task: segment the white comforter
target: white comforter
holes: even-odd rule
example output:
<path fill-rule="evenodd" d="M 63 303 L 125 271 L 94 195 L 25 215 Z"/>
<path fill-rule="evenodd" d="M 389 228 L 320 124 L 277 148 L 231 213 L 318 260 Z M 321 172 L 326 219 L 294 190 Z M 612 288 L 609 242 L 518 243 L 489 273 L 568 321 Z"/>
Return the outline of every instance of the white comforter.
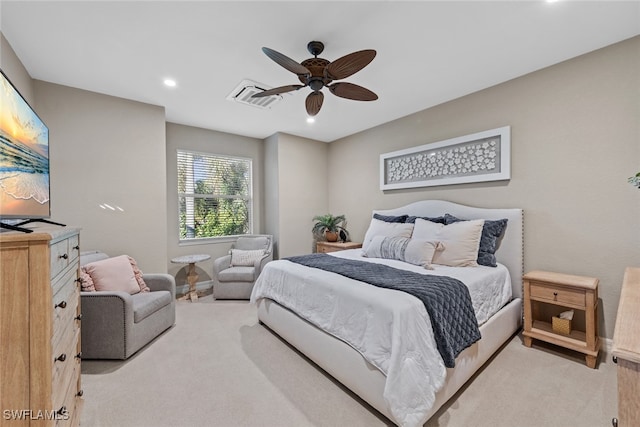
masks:
<path fill-rule="evenodd" d="M 384 398 L 395 421 L 402 426 L 422 426 L 423 419 L 434 403 L 436 392 L 443 386 L 446 376 L 446 369 L 436 346 L 430 319 L 422 301 L 404 292 L 376 287 L 332 273 L 303 266 L 283 259 L 266 265 L 254 287 L 251 298 L 252 303 L 266 297 L 277 302 L 318 327 L 350 344 L 387 377 L 384 392 Z M 330 253 L 334 256 L 384 264 L 425 274 L 445 275 L 461 280 L 469 289 L 479 326 L 487 320 L 511 299 L 511 285 L 508 270 L 502 264 L 497 267 L 468 267 L 460 268 L 437 266 L 430 270 L 398 261 L 362 257 L 360 249 Z"/>

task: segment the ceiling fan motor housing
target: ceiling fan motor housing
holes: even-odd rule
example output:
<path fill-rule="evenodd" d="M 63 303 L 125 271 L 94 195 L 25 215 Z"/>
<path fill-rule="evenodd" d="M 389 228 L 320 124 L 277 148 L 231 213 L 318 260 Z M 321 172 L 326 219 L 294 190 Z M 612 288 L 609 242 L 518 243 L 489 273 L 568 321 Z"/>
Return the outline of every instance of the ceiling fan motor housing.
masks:
<path fill-rule="evenodd" d="M 300 82 L 309 86 L 314 91 L 320 90 L 325 85 L 330 84 L 333 80 L 325 71 L 327 65 L 331 62 L 325 59 L 316 57 L 305 60 L 300 64 L 309 69 L 310 75 L 304 75 L 298 76 Z"/>

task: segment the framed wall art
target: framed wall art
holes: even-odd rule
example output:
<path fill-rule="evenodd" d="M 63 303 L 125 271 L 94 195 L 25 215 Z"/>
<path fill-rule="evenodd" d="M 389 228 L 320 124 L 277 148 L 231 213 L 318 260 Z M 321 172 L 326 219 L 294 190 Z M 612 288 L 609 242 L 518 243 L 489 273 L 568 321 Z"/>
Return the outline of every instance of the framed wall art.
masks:
<path fill-rule="evenodd" d="M 494 129 L 380 155 L 380 190 L 388 190 L 478 182 L 504 180 L 510 179 L 510 126 Z"/>

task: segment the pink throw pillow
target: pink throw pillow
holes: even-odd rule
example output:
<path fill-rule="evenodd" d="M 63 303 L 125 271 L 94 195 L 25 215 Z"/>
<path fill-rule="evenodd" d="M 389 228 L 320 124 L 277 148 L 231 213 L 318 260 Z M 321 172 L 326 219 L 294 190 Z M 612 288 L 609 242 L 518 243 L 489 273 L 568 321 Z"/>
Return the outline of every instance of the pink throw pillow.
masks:
<path fill-rule="evenodd" d="M 134 271 L 127 255 L 119 256 L 87 264 L 84 267 L 85 272 L 90 276 L 97 291 L 123 291 L 133 295 L 140 292 L 141 288 L 135 276 Z"/>
<path fill-rule="evenodd" d="M 80 275 L 79 277 L 81 285 L 81 290 L 84 292 L 95 292 L 96 290 L 92 279 L 90 275 L 84 270 L 84 266 L 83 266 L 80 271 Z"/>
<path fill-rule="evenodd" d="M 132 257 L 128 256 L 128 258 L 133 269 L 136 280 L 137 281 L 140 288 L 140 292 L 150 292 L 150 289 L 146 284 L 143 279 L 143 274 L 137 265 L 137 262 Z"/>

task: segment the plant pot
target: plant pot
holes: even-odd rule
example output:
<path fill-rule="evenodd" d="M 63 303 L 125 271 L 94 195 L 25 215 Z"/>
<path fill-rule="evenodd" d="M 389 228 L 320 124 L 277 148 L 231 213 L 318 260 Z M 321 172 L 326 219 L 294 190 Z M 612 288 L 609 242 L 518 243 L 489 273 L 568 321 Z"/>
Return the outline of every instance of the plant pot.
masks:
<path fill-rule="evenodd" d="M 326 231 L 325 232 L 325 238 L 326 238 L 328 242 L 337 242 L 339 237 L 339 236 L 338 232 Z"/>

